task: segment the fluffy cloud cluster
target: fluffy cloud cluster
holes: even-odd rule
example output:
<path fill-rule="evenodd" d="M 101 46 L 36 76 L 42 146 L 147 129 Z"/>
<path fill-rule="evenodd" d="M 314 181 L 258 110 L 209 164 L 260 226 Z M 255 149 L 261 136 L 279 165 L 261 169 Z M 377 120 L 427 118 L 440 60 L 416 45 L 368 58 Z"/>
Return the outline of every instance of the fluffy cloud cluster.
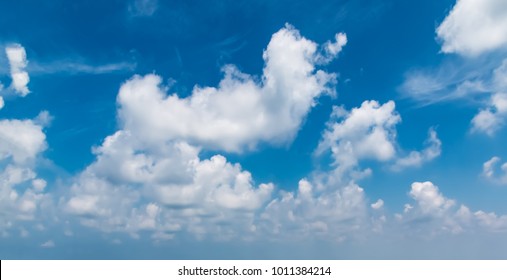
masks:
<path fill-rule="evenodd" d="M 190 97 L 181 98 L 175 94 L 168 95 L 161 85 L 161 78 L 155 75 L 135 76 L 121 86 L 117 99 L 121 129 L 105 139 L 101 146 L 94 148 L 96 160 L 77 177 L 69 192 L 60 203 L 66 213 L 78 216 L 82 224 L 108 231 L 122 231 L 135 235 L 144 230 L 150 230 L 154 239 L 172 238 L 178 232 L 188 232 L 199 237 L 207 234 L 221 238 L 228 238 L 239 234 L 242 239 L 258 233 L 256 222 L 267 203 L 272 199 L 274 187 L 271 183 L 255 185 L 250 173 L 241 169 L 241 165 L 229 163 L 225 157 L 218 154 L 206 159 L 199 158 L 201 149 L 240 152 L 254 148 L 260 143 L 282 144 L 292 141 L 306 116 L 321 94 L 334 94 L 333 85 L 336 81 L 336 75 L 316 69 L 316 65 L 328 62 L 337 55 L 346 42 L 345 34 L 338 34 L 335 42 L 326 42 L 323 53 L 318 51 L 317 44 L 304 38 L 292 26 L 288 25 L 273 35 L 263 55 L 265 62 L 262 78 L 258 79 L 241 72 L 231 65 L 224 67 L 225 76 L 217 87 L 195 87 Z M 336 193 L 340 204 L 347 205 L 349 194 Z M 363 194 L 359 187 L 350 187 L 352 193 Z"/>
<path fill-rule="evenodd" d="M 315 238 L 322 237 L 328 240 L 342 241 L 355 234 L 369 232 L 369 214 L 363 189 L 354 183 L 343 186 L 336 186 L 331 190 L 319 191 L 309 180 L 301 179 L 297 191 L 293 192 L 282 192 L 280 197 L 273 200 L 267 206 L 261 216 L 260 224 L 264 232 L 269 236 L 280 239 L 294 238 L 303 240 L 307 238 Z"/>
<path fill-rule="evenodd" d="M 317 44 L 301 36 L 292 26 L 288 25 L 273 35 L 263 55 L 265 65 L 262 76 L 259 80 L 230 65 L 224 67 L 225 76 L 217 87 L 195 87 L 191 95 L 185 98 L 181 98 L 175 94 L 167 95 L 164 88 L 160 88 L 161 78 L 155 75 L 136 76 L 123 84 L 118 95 L 119 115 L 123 127 L 150 143 L 172 140 L 180 140 L 209 149 L 217 149 L 232 152 L 240 152 L 246 149 L 254 149 L 259 142 L 282 144 L 292 141 L 309 111 L 316 103 L 316 99 L 324 93 L 333 94 L 337 75 L 316 69 L 315 65 L 321 62 L 322 56 L 335 57 L 346 42 L 344 34 L 337 36 L 338 43 L 329 43 L 326 54 L 318 53 Z"/>
<path fill-rule="evenodd" d="M 507 3 L 502 0 L 457 0 L 456 4 L 448 15 L 436 30 L 438 36 L 443 42 L 442 51 L 446 53 L 456 53 L 467 56 L 475 56 L 480 54 L 507 46 Z"/>
<path fill-rule="evenodd" d="M 491 91 L 494 92 L 489 99 L 487 107 L 480 110 L 474 117 L 471 122 L 472 126 L 472 132 L 477 132 L 484 133 L 490 136 L 492 136 L 500 129 L 504 126 L 505 118 L 507 115 L 507 93 L 505 93 L 507 90 L 507 60 L 504 60 L 500 66 L 493 71 L 493 76 L 490 83 L 491 85 Z"/>
<path fill-rule="evenodd" d="M 431 182 L 413 182 L 409 196 L 416 202 L 412 204 L 406 204 L 403 214 L 396 214 L 397 221 L 408 227 L 405 228 L 406 233 L 413 232 L 428 236 L 432 236 L 444 233 L 451 233 L 455 234 L 467 231 L 474 231 L 481 230 L 489 232 L 503 231 L 507 230 L 507 216 L 498 216 L 494 213 L 488 213 L 481 211 L 472 212 L 468 207 L 444 196 L 440 191 L 438 187 Z"/>
<path fill-rule="evenodd" d="M 49 209 L 51 205 L 51 198 L 45 193 L 46 181 L 38 177 L 33 168 L 34 162 L 41 152 L 46 149 L 45 135 L 42 130 L 44 128 L 31 120 L 0 120 L 0 212 L 4 213 L 0 217 L 0 233 L 7 236 L 11 230 L 19 231 L 18 223 L 23 221 L 34 220 L 41 215 L 44 209 Z M 23 235 L 27 235 L 29 232 L 23 229 Z"/>
<path fill-rule="evenodd" d="M 27 86 L 29 82 L 29 76 L 25 69 L 27 65 L 26 51 L 25 51 L 24 47 L 18 44 L 17 44 L 6 47 L 5 50 L 10 66 L 10 72 L 12 80 L 11 87 L 22 96 L 26 96 L 30 92 Z"/>
<path fill-rule="evenodd" d="M 383 162 L 394 160 L 393 168 L 397 170 L 413 166 L 418 166 L 439 156 L 441 151 L 441 143 L 433 129 L 430 130 L 426 148 L 422 151 L 411 151 L 407 157 L 400 157 L 396 142 L 396 125 L 401 122 L 401 118 L 395 110 L 395 104 L 392 100 L 382 105 L 375 101 L 364 101 L 359 108 L 353 108 L 349 113 L 341 107 L 335 107 L 333 111 L 331 119 L 316 150 L 316 154 L 320 155 L 326 150 L 330 150 L 335 165 L 337 166 L 336 171 L 341 174 L 356 167 L 359 161 L 365 159 L 371 159 Z M 369 169 L 360 172 L 364 175 L 369 174 Z"/>
<path fill-rule="evenodd" d="M 250 172 L 241 170 L 240 165 L 228 163 L 222 155 L 216 155 L 203 161 L 198 158 L 199 149 L 182 142 L 169 143 L 151 150 L 142 147 L 133 135 L 125 131 L 119 131 L 113 135 L 108 137 L 100 147 L 94 150 L 98 159 L 84 171 L 72 187 L 68 198 L 63 206 L 67 212 L 79 216 L 84 225 L 96 227 L 108 231 L 122 231 L 134 234 L 138 231 L 150 229 L 157 232 L 157 236 L 183 230 L 201 235 L 206 233 L 211 227 L 201 227 L 196 233 L 195 229 L 207 216 L 208 221 L 222 221 L 233 216 L 251 216 L 269 200 L 274 186 L 270 184 L 261 184 L 255 187 Z"/>

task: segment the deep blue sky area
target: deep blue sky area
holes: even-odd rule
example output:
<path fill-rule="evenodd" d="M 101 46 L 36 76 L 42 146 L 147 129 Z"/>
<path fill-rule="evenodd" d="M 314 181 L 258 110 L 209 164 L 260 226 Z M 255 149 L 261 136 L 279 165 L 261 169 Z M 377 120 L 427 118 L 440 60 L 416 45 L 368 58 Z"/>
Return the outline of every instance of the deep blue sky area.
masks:
<path fill-rule="evenodd" d="M 188 1 L 137 0 L 91 1 L 17 1 L 0 1 L 0 129 L 0 259 L 8 258 L 115 258 L 506 258 L 505 252 L 493 251 L 506 245 L 503 235 L 507 229 L 507 173 L 504 123 L 507 116 L 507 71 L 500 72 L 507 48 L 506 5 L 500 0 L 488 0 L 479 5 L 470 0 L 408 1 L 397 0 L 319 1 Z M 252 91 L 258 102 L 239 103 L 234 95 L 247 99 L 245 87 L 236 92 L 222 84 L 225 66 L 232 65 L 250 78 L 233 80 L 234 85 L 256 85 Z M 311 79 L 321 79 L 318 70 L 336 74 L 336 81 L 315 89 Z M 197 105 L 190 102 L 206 86 L 222 91 Z M 149 77 L 160 77 L 159 93 L 152 92 Z M 296 76 L 303 62 L 314 68 L 303 76 Z M 491 26 L 476 19 L 475 10 L 490 18 Z M 266 74 L 274 76 L 278 87 L 271 92 Z M 224 156 L 225 166 L 208 165 L 218 158 L 213 155 Z M 311 103 L 298 99 L 307 86 Z M 258 115 L 268 120 L 261 128 L 255 126 Z M 268 94 L 279 94 L 278 104 L 265 98 Z M 180 149 L 183 144 L 199 150 L 195 154 Z M 437 253 L 463 246 L 467 247 L 452 254 Z M 174 94 L 172 101 L 148 99 Z M 493 252 L 470 245 L 483 242 Z M 278 57 L 294 55 L 277 65 Z M 29 75 L 29 81 L 23 81 L 14 75 Z M 303 81 L 307 83 L 291 90 L 291 85 Z M 229 115 L 237 107 L 244 115 Z M 307 251 L 311 248 L 324 248 L 319 253 Z M 242 172 L 252 176 L 245 184 Z M 340 31 L 347 43 L 337 41 Z M 302 41 L 315 43 L 314 51 Z M 301 238 L 310 242 L 307 248 L 300 243 Z M 228 123 L 218 131 L 214 125 Z M 263 183 L 270 184 L 266 195 Z M 137 89 L 127 91 L 137 81 Z M 305 183 L 311 186 L 307 197 Z M 333 54 L 331 47 L 341 47 Z"/>

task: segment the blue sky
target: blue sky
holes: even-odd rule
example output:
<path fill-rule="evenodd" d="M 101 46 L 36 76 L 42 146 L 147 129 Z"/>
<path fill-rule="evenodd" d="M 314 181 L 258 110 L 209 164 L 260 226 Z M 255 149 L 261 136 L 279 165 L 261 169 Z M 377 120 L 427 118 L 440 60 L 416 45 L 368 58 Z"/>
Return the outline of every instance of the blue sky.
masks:
<path fill-rule="evenodd" d="M 472 1 L 287 1 L 194 1 L 188 2 L 145 0 L 95 2 L 85 1 L 20 1 L 0 2 L 0 115 L 0 258 L 62 259 L 342 258 L 505 258 L 507 219 L 507 152 L 505 148 L 507 107 L 507 4 L 500 0 Z"/>

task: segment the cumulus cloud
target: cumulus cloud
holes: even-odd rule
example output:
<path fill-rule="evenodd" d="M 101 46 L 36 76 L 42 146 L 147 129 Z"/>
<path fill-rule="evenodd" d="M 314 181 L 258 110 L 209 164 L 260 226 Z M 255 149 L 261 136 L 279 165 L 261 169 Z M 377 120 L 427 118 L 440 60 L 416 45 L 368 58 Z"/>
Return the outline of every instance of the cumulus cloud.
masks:
<path fill-rule="evenodd" d="M 5 214 L 0 217 L 0 230 L 6 230 L 2 225 L 11 224 L 17 221 L 22 221 L 33 220 L 39 215 L 38 210 L 47 207 L 50 198 L 38 188 L 36 180 L 41 180 L 36 177 L 36 173 L 30 168 L 10 164 L 1 170 L 0 171 L 0 211 Z M 22 187 L 27 185 L 27 187 Z"/>
<path fill-rule="evenodd" d="M 36 124 L 31 120 L 13 120 L 0 120 L 0 160 L 2 164 L 0 167 L 0 212 L 4 214 L 0 216 L 0 233 L 8 235 L 8 229 L 18 222 L 29 221 L 33 221 L 41 217 L 42 210 L 51 208 L 50 204 L 51 198 L 44 192 L 47 182 L 41 178 L 38 178 L 36 173 L 32 167 L 37 156 L 46 149 L 45 135 L 42 131 L 42 127 Z"/>
<path fill-rule="evenodd" d="M 456 4 L 444 20 L 436 30 L 437 35 L 442 41 L 442 51 L 445 53 L 456 53 L 467 56 L 474 56 L 498 49 L 503 48 L 507 45 L 507 3 L 502 0 L 485 0 L 481 1 L 471 0 L 457 0 Z"/>
<path fill-rule="evenodd" d="M 38 177 L 34 167 L 39 156 L 47 147 L 45 134 L 42 129 L 46 125 L 39 121 L 39 117 L 32 119 L 0 119 L 0 213 L 0 234 L 8 236 L 17 224 L 35 220 L 41 216 L 40 210 L 50 208 L 51 198 L 45 193 L 46 181 Z M 11 88 L 22 96 L 29 93 L 27 86 L 29 79 L 28 74 L 25 70 L 27 63 L 25 49 L 20 45 L 16 44 L 5 47 L 5 51 L 10 65 L 10 72 L 12 79 Z M 23 228 L 19 231 L 23 237 L 29 234 L 27 230 Z M 4 105 L 4 100 L 0 95 L 0 110 Z M 39 116 L 50 115 L 44 110 Z M 0 84 L 0 90 L 4 87 Z"/>
<path fill-rule="evenodd" d="M 380 105 L 377 101 L 364 101 L 359 108 L 354 108 L 349 112 L 342 107 L 334 107 L 330 121 L 315 152 L 317 156 L 326 151 L 331 151 L 331 156 L 336 167 L 335 171 L 337 175 L 356 169 L 360 160 L 371 159 L 383 162 L 394 162 L 392 168 L 399 171 L 404 168 L 412 166 L 419 166 L 439 156 L 441 151 L 441 143 L 434 130 L 430 128 L 425 150 L 419 151 L 411 151 L 407 157 L 401 157 L 396 140 L 396 125 L 401 122 L 401 118 L 395 110 L 395 104 L 392 100 Z M 359 176 L 369 175 L 371 170 L 367 169 L 355 174 Z"/>
<path fill-rule="evenodd" d="M 36 156 L 46 148 L 45 136 L 41 126 L 36 124 L 31 120 L 21 120 L 13 119 L 11 120 L 5 119 L 0 121 L 0 159 L 12 158 L 15 163 L 21 163 L 35 159 Z"/>
<path fill-rule="evenodd" d="M 26 96 L 30 92 L 27 86 L 29 82 L 29 76 L 25 69 L 28 62 L 26 56 L 26 52 L 23 46 L 16 44 L 4 48 L 10 65 L 10 72 L 12 80 L 11 87 L 22 96 Z"/>
<path fill-rule="evenodd" d="M 487 179 L 493 182 L 500 184 L 507 184 L 507 163 L 500 164 L 501 160 L 499 157 L 494 156 L 483 164 L 483 170 L 482 175 Z M 499 170 L 498 171 L 499 164 L 500 166 Z"/>
<path fill-rule="evenodd" d="M 471 232 L 478 231 L 495 232 L 507 230 L 507 216 L 499 216 L 493 212 L 487 213 L 481 210 L 473 212 L 465 205 L 459 205 L 455 200 L 445 197 L 441 192 L 438 187 L 431 182 L 414 182 L 411 186 L 411 190 L 409 194 L 415 203 L 405 205 L 403 214 L 396 215 L 398 221 L 407 226 L 405 229 L 407 234 L 416 232 L 423 235 L 430 236 L 447 233 L 458 234 L 466 231 Z"/>
<path fill-rule="evenodd" d="M 123 84 L 118 95 L 119 116 L 124 128 L 143 137 L 146 142 L 157 142 L 177 139 L 209 149 L 218 149 L 230 152 L 240 152 L 246 149 L 253 149 L 261 142 L 280 144 L 289 143 L 294 138 L 307 114 L 316 103 L 316 99 L 324 93 L 333 94 L 336 75 L 314 68 L 320 56 L 315 43 L 302 37 L 296 29 L 288 25 L 273 35 L 263 55 L 265 63 L 262 77 L 258 79 L 241 72 L 232 65 L 225 66 L 223 70 L 225 74 L 218 87 L 202 87 L 196 86 L 189 97 L 181 98 L 174 94 L 168 95 L 165 88 L 161 87 L 161 78 L 155 75 L 135 76 Z"/>
<path fill-rule="evenodd" d="M 318 155 L 330 150 L 335 164 L 342 172 L 356 166 L 361 159 L 372 159 L 380 161 L 387 161 L 394 158 L 396 154 L 395 143 L 396 132 L 395 125 L 401 121 L 401 118 L 395 110 L 395 104 L 392 100 L 382 105 L 375 101 L 364 101 L 359 108 L 353 108 L 349 113 L 342 107 L 334 107 L 332 115 L 327 128 L 315 152 Z"/>
<path fill-rule="evenodd" d="M 428 134 L 428 138 L 426 141 L 426 147 L 421 151 L 412 151 L 405 157 L 401 157 L 396 160 L 392 168 L 395 170 L 400 170 L 409 167 L 418 167 L 425 163 L 430 161 L 438 157 L 441 153 L 441 147 L 442 143 L 438 137 L 436 131 L 432 128 L 430 128 Z"/>
<path fill-rule="evenodd" d="M 484 133 L 490 136 L 492 136 L 500 129 L 504 126 L 505 118 L 507 115 L 507 93 L 496 93 L 491 96 L 489 103 L 489 106 L 485 108 L 480 110 L 473 118 L 471 122 L 472 125 L 471 132 Z"/>
<path fill-rule="evenodd" d="M 338 188 L 329 192 L 319 192 L 312 183 L 305 179 L 299 181 L 298 191 L 294 192 L 283 192 L 280 197 L 271 201 L 262 214 L 260 224 L 268 235 L 279 239 L 292 238 L 304 239 L 310 237 L 323 237 L 337 241 L 342 241 L 353 233 L 357 233 L 362 229 L 367 229 L 368 221 L 368 213 L 363 189 L 357 185 L 353 183 Z"/>
<path fill-rule="evenodd" d="M 230 152 L 240 152 L 253 149 L 260 143 L 281 144 L 289 143 L 294 138 L 306 116 L 321 94 L 334 94 L 333 86 L 337 76 L 317 69 L 315 65 L 323 63 L 322 57 L 335 58 L 346 42 L 345 34 L 336 35 L 336 43 L 328 42 L 323 53 L 319 53 L 317 44 L 302 37 L 294 27 L 288 25 L 273 35 L 263 55 L 265 63 L 262 76 L 257 78 L 241 72 L 232 65 L 224 66 L 225 75 L 217 87 L 195 87 L 190 96 L 181 98 L 175 94 L 167 94 L 168 89 L 161 85 L 161 77 L 155 75 L 135 76 L 122 85 L 117 96 L 120 130 L 106 138 L 101 145 L 92 149 L 97 159 L 81 173 L 61 201 L 60 206 L 68 215 L 77 216 L 83 225 L 107 231 L 126 232 L 136 237 L 141 231 L 150 231 L 154 240 L 169 239 L 181 232 L 189 233 L 199 238 L 210 236 L 220 239 L 236 238 L 247 239 L 266 231 L 269 223 L 286 224 L 280 209 L 293 206 L 304 196 L 308 205 L 304 208 L 320 207 L 322 214 L 317 211 L 301 217 L 308 225 L 321 229 L 328 226 L 332 230 L 337 227 L 332 221 L 345 221 L 363 213 L 357 209 L 367 208 L 363 202 L 363 189 L 351 183 L 325 194 L 309 190 L 311 183 L 305 180 L 300 183 L 301 192 L 294 196 L 295 201 L 273 199 L 274 184 L 270 183 L 255 184 L 251 174 L 219 154 L 201 159 L 201 150 L 222 150 Z M 321 221 L 311 221 L 314 215 L 321 215 Z M 263 215 L 262 223 L 257 215 Z"/>
<path fill-rule="evenodd" d="M 230 164 L 222 155 L 216 155 L 208 159 L 202 160 L 198 158 L 199 149 L 182 142 L 176 142 L 158 146 L 154 150 L 143 147 L 133 135 L 125 131 L 120 131 L 107 138 L 101 146 L 95 149 L 97 160 L 84 171 L 72 187 L 63 207 L 69 213 L 80 217 L 82 224 L 108 231 L 120 231 L 134 234 L 150 225 L 155 237 L 179 231 L 185 231 L 198 235 L 219 230 L 216 225 L 209 227 L 201 227 L 202 222 L 199 217 L 203 215 L 208 217 L 210 221 L 236 217 L 250 216 L 264 205 L 270 198 L 274 186 L 270 184 L 261 184 L 256 187 L 250 173 L 242 170 L 240 164 Z M 142 202 L 143 198 L 153 202 L 144 207 Z"/>

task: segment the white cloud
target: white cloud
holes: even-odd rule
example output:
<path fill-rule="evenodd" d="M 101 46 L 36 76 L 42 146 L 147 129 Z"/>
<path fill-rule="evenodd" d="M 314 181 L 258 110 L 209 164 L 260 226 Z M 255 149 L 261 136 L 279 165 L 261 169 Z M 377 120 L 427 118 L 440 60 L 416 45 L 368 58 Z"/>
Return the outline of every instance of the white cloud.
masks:
<path fill-rule="evenodd" d="M 335 36 L 335 42 L 333 43 L 329 41 L 324 45 L 324 46 L 326 50 L 331 56 L 335 56 L 342 51 L 342 49 L 347 43 L 347 39 L 346 34 L 342 33 L 337 33 Z"/>
<path fill-rule="evenodd" d="M 10 223 L 21 220 L 34 220 L 36 216 L 38 216 L 37 210 L 45 207 L 48 202 L 49 198 L 46 194 L 42 193 L 35 185 L 31 187 L 21 187 L 34 180 L 41 180 L 36 177 L 36 173 L 31 169 L 27 167 L 22 167 L 14 165 L 8 165 L 2 170 L 0 170 L 0 211 L 5 214 L 0 217 L 0 225 L 5 223 L 6 221 Z"/>
<path fill-rule="evenodd" d="M 471 131 L 476 132 L 484 133 L 490 136 L 492 136 L 500 129 L 504 126 L 505 118 L 507 115 L 507 93 L 496 93 L 491 96 L 488 107 L 480 110 L 474 117 L 471 122 L 472 126 Z"/>
<path fill-rule="evenodd" d="M 32 185 L 35 191 L 40 192 L 42 192 L 45 188 L 47 186 L 47 182 L 43 179 L 37 178 L 39 179 L 35 179 L 32 181 Z"/>
<path fill-rule="evenodd" d="M 51 248 L 55 247 L 55 245 L 54 241 L 50 240 L 49 240 L 45 242 L 40 245 L 40 247 L 45 248 Z"/>
<path fill-rule="evenodd" d="M 29 82 L 29 76 L 25 69 L 27 65 L 27 61 L 26 54 L 24 47 L 18 44 L 17 44 L 6 47 L 5 50 L 10 66 L 10 72 L 12 80 L 11 87 L 22 96 L 26 96 L 30 92 L 27 86 Z"/>
<path fill-rule="evenodd" d="M 0 120 L 0 159 L 11 158 L 16 163 L 20 163 L 32 160 L 41 152 L 46 149 L 45 135 L 42 130 L 42 127 L 36 124 L 31 120 L 18 120 L 14 119 L 12 120 Z"/>
<path fill-rule="evenodd" d="M 384 203 L 385 202 L 381 199 L 378 199 L 376 202 L 370 205 L 372 209 L 377 210 L 381 209 L 383 207 Z"/>
<path fill-rule="evenodd" d="M 325 93 L 332 94 L 336 76 L 314 68 L 324 56 L 335 57 L 346 42 L 344 33 L 336 36 L 337 42 L 327 46 L 329 53 L 320 54 L 315 43 L 304 38 L 292 26 L 288 25 L 273 35 L 263 55 L 265 65 L 261 79 L 250 76 L 229 65 L 224 68 L 225 76 L 217 87 L 195 87 L 190 97 L 180 98 L 175 94 L 167 95 L 167 89 L 160 86 L 161 78 L 155 75 L 135 76 L 121 86 L 117 99 L 120 130 L 106 138 L 100 146 L 93 149 L 97 159 L 81 173 L 59 204 L 66 213 L 78 217 L 82 224 L 108 232 L 115 231 L 126 232 L 135 237 L 142 231 L 150 230 L 154 239 L 172 238 L 180 232 L 185 232 L 200 238 L 210 236 L 220 239 L 238 238 L 247 239 L 262 233 L 266 222 L 258 223 L 258 215 L 272 198 L 274 184 L 255 184 L 250 173 L 218 154 L 205 159 L 199 157 L 201 149 L 218 149 L 234 152 L 255 149 L 258 143 L 284 144 L 292 141 L 309 111 L 316 103 L 316 98 Z M 301 191 L 312 198 L 311 205 L 336 213 L 320 214 L 324 220 L 309 225 L 321 229 L 328 225 L 332 229 L 337 227 L 330 222 L 357 216 L 355 209 L 367 209 L 361 188 L 352 183 L 326 194 L 315 193 L 309 194 L 310 182 L 300 184 Z M 274 209 L 277 202 L 272 202 L 270 209 Z"/>
<path fill-rule="evenodd" d="M 376 101 L 364 101 L 359 108 L 353 108 L 349 113 L 341 107 L 334 107 L 331 119 L 316 150 L 316 154 L 319 155 L 325 151 L 330 150 L 336 165 L 342 169 L 347 169 L 357 166 L 358 160 L 365 159 L 374 159 L 380 161 L 387 161 L 394 158 L 396 154 L 395 145 L 395 140 L 396 134 L 395 125 L 402 120 L 395 110 L 395 103 L 391 101 L 381 105 Z"/>
<path fill-rule="evenodd" d="M 368 220 L 368 214 L 363 189 L 353 183 L 345 186 L 334 186 L 334 189 L 323 193 L 318 191 L 313 184 L 303 178 L 299 183 L 297 192 L 282 192 L 281 197 L 273 200 L 265 209 L 261 216 L 260 227 L 267 233 L 267 237 L 272 236 L 279 239 L 305 239 L 309 237 L 314 238 L 319 236 L 329 240 L 342 241 L 355 233 L 360 233 L 362 230 L 367 232 Z"/>
<path fill-rule="evenodd" d="M 490 232 L 507 231 L 507 216 L 498 216 L 494 213 L 486 213 L 480 210 L 473 213 L 467 206 L 462 204 L 458 208 L 458 203 L 454 200 L 445 197 L 440 191 L 438 187 L 431 182 L 414 182 L 411 187 L 410 196 L 416 202 L 413 205 L 409 204 L 405 205 L 405 209 L 403 214 L 397 214 L 398 222 L 408 226 L 404 228 L 406 234 L 412 235 L 416 232 L 425 236 L 434 236 L 438 234 L 448 233 L 457 234 L 467 231 L 468 232 L 481 231 Z"/>
<path fill-rule="evenodd" d="M 123 62 L 100 64 L 95 65 L 85 61 L 85 59 L 78 57 L 71 60 L 67 59 L 63 60 L 58 60 L 50 62 L 36 62 L 38 61 L 31 62 L 27 68 L 33 75 L 40 74 L 56 74 L 54 73 L 69 75 L 85 74 L 96 75 L 119 72 L 127 72 L 132 71 L 137 67 L 136 63 L 128 62 Z"/>
<path fill-rule="evenodd" d="M 98 159 L 82 173 L 71 188 L 63 206 L 68 213 L 79 216 L 83 225 L 99 228 L 105 231 L 122 231 L 135 235 L 138 231 L 150 229 L 159 237 L 170 232 L 186 231 L 199 236 L 209 233 L 216 236 L 221 227 L 211 223 L 215 220 L 222 221 L 228 218 L 231 222 L 238 217 L 251 216 L 269 200 L 274 186 L 270 184 L 261 184 L 255 188 L 250 172 L 242 171 L 238 164 L 229 164 L 223 156 L 217 155 L 205 160 L 200 160 L 198 156 L 199 149 L 182 142 L 161 144 L 153 149 L 143 147 L 135 136 L 125 131 L 120 131 L 108 137 L 101 146 L 95 149 Z M 211 225 L 203 227 L 202 215 L 207 216 Z M 143 200 L 152 201 L 145 206 L 140 202 Z M 249 221 L 237 221 L 240 225 Z"/>
<path fill-rule="evenodd" d="M 328 63 L 337 57 L 337 55 L 341 52 L 343 48 L 347 43 L 348 42 L 347 37 L 345 33 L 337 33 L 335 36 L 335 40 L 334 42 L 328 41 L 322 45 L 324 52 L 323 54 L 317 57 L 317 62 L 324 64 Z"/>
<path fill-rule="evenodd" d="M 0 110 L 4 107 L 5 103 L 4 104 L 4 100 L 2 96 L 0 96 Z M 1 87 L 0 90 L 1 92 Z"/>
<path fill-rule="evenodd" d="M 395 170 L 400 170 L 407 167 L 418 167 L 425 163 L 430 161 L 438 157 L 441 153 L 441 143 L 440 139 L 438 139 L 436 131 L 432 128 L 430 128 L 428 134 L 428 138 L 426 141 L 426 148 L 421 151 L 412 151 L 405 157 L 401 157 L 396 160 L 392 168 Z"/>
<path fill-rule="evenodd" d="M 497 168 L 500 163 L 501 159 L 500 158 L 495 156 L 490 159 L 483 164 L 483 170 L 482 175 L 489 180 L 495 183 L 502 184 L 507 184 L 507 163 L 500 164 L 500 168 L 499 172 L 500 174 L 497 173 Z"/>
<path fill-rule="evenodd" d="M 442 41 L 442 51 L 446 53 L 456 53 L 467 56 L 474 56 L 498 49 L 503 48 L 507 45 L 507 2 L 500 0 L 457 0 L 455 5 L 448 15 L 436 30 L 437 35 Z"/>
<path fill-rule="evenodd" d="M 397 132 L 396 125 L 401 122 L 401 117 L 395 110 L 395 103 L 391 100 L 382 105 L 375 101 L 363 101 L 360 107 L 348 111 L 341 107 L 334 107 L 329 121 L 317 148 L 314 153 L 318 156 L 330 151 L 334 167 L 333 173 L 334 180 L 341 181 L 344 176 L 355 180 L 372 174 L 370 169 L 358 170 L 360 160 L 376 160 L 382 162 L 393 162 L 390 167 L 396 171 L 413 166 L 419 166 L 434 159 L 441 154 L 441 142 L 438 138 L 435 130 L 430 127 L 425 149 L 421 151 L 413 151 L 404 157 L 400 156 L 400 150 L 396 141 Z"/>
<path fill-rule="evenodd" d="M 441 211 L 446 211 L 451 207 L 455 205 L 455 202 L 444 197 L 439 191 L 438 187 L 434 185 L 430 182 L 414 182 L 411 187 L 410 196 L 417 202 L 418 206 L 422 213 L 433 213 Z"/>
<path fill-rule="evenodd" d="M 136 76 L 123 84 L 118 95 L 119 115 L 124 127 L 136 135 L 143 136 L 143 141 L 154 143 L 171 140 L 183 140 L 191 144 L 211 149 L 219 149 L 231 152 L 240 152 L 246 149 L 254 149 L 259 142 L 278 144 L 290 143 L 295 136 L 308 112 L 316 103 L 316 98 L 325 93 L 334 94 L 333 86 L 337 76 L 314 68 L 320 56 L 315 43 L 304 38 L 292 26 L 288 25 L 274 34 L 263 55 L 265 66 L 260 81 L 230 65 L 224 67 L 225 76 L 217 87 L 195 87 L 190 97 L 180 98 L 176 94 L 168 95 L 160 85 L 162 79 L 156 75 Z"/>

